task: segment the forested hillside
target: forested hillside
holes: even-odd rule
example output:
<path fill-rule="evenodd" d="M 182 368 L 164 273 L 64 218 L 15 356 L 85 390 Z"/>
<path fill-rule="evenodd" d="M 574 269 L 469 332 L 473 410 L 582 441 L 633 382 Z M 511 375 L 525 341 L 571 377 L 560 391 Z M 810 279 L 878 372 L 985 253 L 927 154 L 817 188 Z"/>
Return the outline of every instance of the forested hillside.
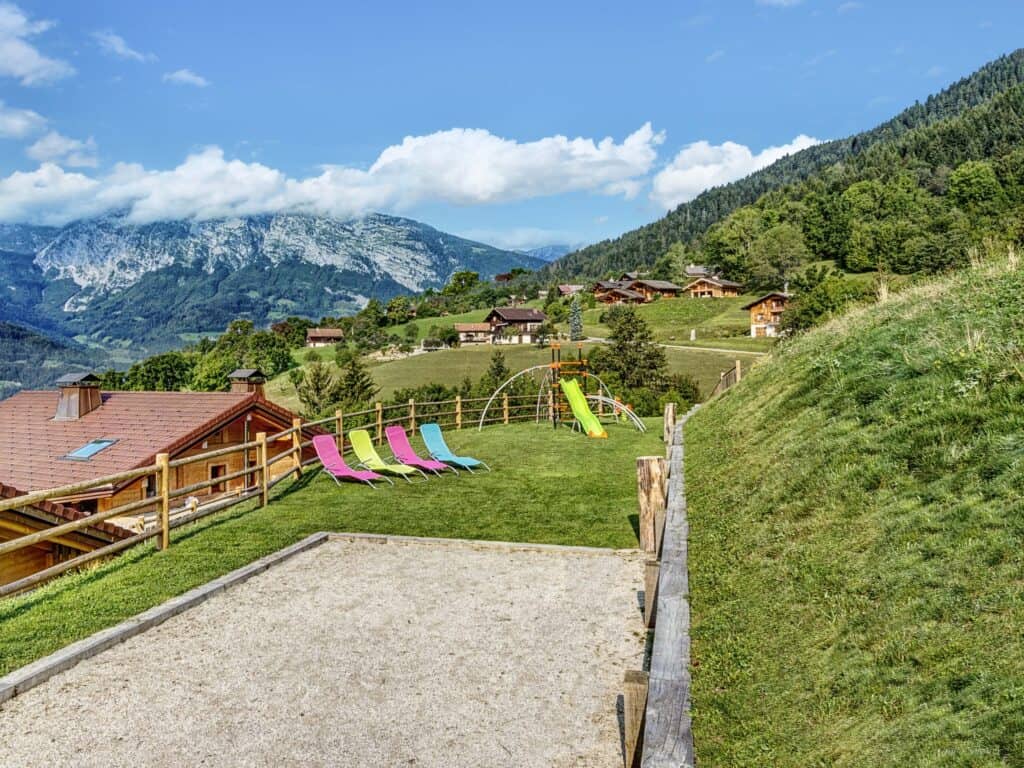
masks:
<path fill-rule="evenodd" d="M 764 194 L 807 179 L 837 163 L 848 162 L 875 146 L 894 142 L 908 133 L 957 116 L 1024 82 L 1024 48 L 990 63 L 939 93 L 905 110 L 888 122 L 854 136 L 818 145 L 789 156 L 739 181 L 706 191 L 692 201 L 683 204 L 658 221 L 627 233 L 616 239 L 601 242 L 570 254 L 546 267 L 543 274 L 550 279 L 579 276 L 596 277 L 610 271 L 619 271 L 652 264 L 675 243 L 694 244 L 712 226 L 740 207 L 754 203 Z"/>
<path fill-rule="evenodd" d="M 66 373 L 78 370 L 89 370 L 101 362 L 93 353 L 66 342 L 58 341 L 15 324 L 0 321 L 0 400 L 23 388 L 51 388 L 58 377 Z"/>

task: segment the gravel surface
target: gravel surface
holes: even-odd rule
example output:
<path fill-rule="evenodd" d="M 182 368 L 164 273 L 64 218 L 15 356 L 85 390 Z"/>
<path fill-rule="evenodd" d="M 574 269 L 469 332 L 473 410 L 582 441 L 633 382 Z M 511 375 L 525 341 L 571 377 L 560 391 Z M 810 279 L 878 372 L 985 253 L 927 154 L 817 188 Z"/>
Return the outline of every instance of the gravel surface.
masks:
<path fill-rule="evenodd" d="M 285 562 L 85 662 L 0 706 L 0 766 L 537 766 L 621 766 L 618 702 L 624 670 L 642 667 L 643 633 L 636 592 L 642 588 L 642 559 L 635 553 L 584 554 L 560 551 L 512 551 L 466 545 L 332 541 Z"/>

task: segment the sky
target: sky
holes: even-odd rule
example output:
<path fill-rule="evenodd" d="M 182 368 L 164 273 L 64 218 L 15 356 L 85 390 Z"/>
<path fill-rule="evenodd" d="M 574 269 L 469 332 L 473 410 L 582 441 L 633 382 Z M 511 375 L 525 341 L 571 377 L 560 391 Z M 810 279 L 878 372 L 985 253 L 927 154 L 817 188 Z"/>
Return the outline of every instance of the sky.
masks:
<path fill-rule="evenodd" d="M 0 0 L 0 222 L 61 223 L 118 209 L 139 222 L 294 211 L 349 217 L 377 211 L 412 217 L 446 231 L 510 248 L 595 242 L 652 221 L 704 189 L 739 178 L 791 151 L 872 127 L 1017 46 L 1024 19 L 1022 0 L 951 2 L 860 0 L 699 0 L 668 2 L 355 3 L 326 0 L 126 2 Z"/>

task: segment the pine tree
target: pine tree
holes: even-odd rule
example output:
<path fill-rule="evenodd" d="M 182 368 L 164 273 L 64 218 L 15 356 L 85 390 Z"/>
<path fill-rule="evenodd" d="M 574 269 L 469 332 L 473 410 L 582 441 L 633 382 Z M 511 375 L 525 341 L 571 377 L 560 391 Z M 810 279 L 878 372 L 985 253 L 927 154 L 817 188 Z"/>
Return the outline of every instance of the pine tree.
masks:
<path fill-rule="evenodd" d="M 584 339 L 583 327 L 582 310 L 578 294 L 574 294 L 570 305 L 569 314 L 570 338 L 573 341 L 580 341 Z"/>
<path fill-rule="evenodd" d="M 634 311 L 633 307 L 625 307 L 619 312 L 615 313 L 610 336 L 610 345 L 607 357 L 607 368 L 617 374 L 619 381 L 628 388 L 646 388 L 657 391 L 663 387 L 667 374 L 667 361 L 664 349 L 654 342 L 653 335 L 647 322 Z"/>
<path fill-rule="evenodd" d="M 328 366 L 320 362 L 309 363 L 304 369 L 298 369 L 292 379 L 295 386 L 297 395 L 304 408 L 304 414 L 309 418 L 320 418 L 342 399 L 342 387 Z"/>
<path fill-rule="evenodd" d="M 380 390 L 366 368 L 359 356 L 353 356 L 345 366 L 341 383 L 341 390 L 343 394 L 343 401 L 346 408 L 350 410 L 370 403 Z"/>

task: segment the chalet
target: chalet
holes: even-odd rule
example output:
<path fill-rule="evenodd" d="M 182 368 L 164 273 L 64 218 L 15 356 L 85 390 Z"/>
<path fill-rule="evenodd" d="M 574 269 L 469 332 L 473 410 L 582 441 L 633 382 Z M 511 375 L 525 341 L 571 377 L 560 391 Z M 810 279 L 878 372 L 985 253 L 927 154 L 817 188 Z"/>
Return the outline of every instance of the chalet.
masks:
<path fill-rule="evenodd" d="M 515 275 L 511 273 L 500 273 L 495 275 L 494 280 L 497 283 L 506 283 L 510 282 L 514 279 Z"/>
<path fill-rule="evenodd" d="M 679 286 L 667 281 L 647 279 L 636 279 L 631 281 L 625 286 L 627 290 L 642 294 L 644 303 L 654 300 L 656 297 L 671 298 L 678 296 L 683 289 Z"/>
<path fill-rule="evenodd" d="M 341 329 L 333 328 L 311 328 L 307 330 L 306 339 L 306 345 L 309 347 L 317 347 L 332 346 L 344 340 L 344 333 Z"/>
<path fill-rule="evenodd" d="M 689 264 L 684 269 L 685 275 L 689 278 L 694 279 L 702 277 L 715 277 L 718 273 L 716 269 L 705 265 Z"/>
<path fill-rule="evenodd" d="M 771 292 L 742 307 L 750 312 L 750 337 L 774 337 L 779 335 L 782 314 L 788 306 L 791 295 L 786 292 Z"/>
<path fill-rule="evenodd" d="M 742 288 L 742 284 L 719 277 L 700 277 L 684 287 L 682 291 L 692 298 L 717 298 L 738 296 Z"/>
<path fill-rule="evenodd" d="M 640 304 L 645 302 L 645 295 L 625 287 L 609 287 L 595 292 L 595 297 L 598 302 L 604 304 Z"/>
<path fill-rule="evenodd" d="M 541 326 L 547 319 L 545 314 L 539 310 L 531 308 L 503 307 L 492 309 L 484 321 L 489 324 L 491 332 L 491 343 L 498 344 L 526 344 L 533 343 L 536 339 Z"/>
<path fill-rule="evenodd" d="M 581 293 L 585 288 L 585 286 L 581 284 L 559 284 L 558 289 L 559 295 L 565 297 L 575 295 Z"/>
<path fill-rule="evenodd" d="M 492 342 L 491 328 L 491 324 L 487 322 L 480 323 L 457 323 L 453 326 L 459 337 L 459 341 L 461 345 L 481 344 L 488 344 Z"/>
<path fill-rule="evenodd" d="M 618 279 L 617 282 L 624 283 L 628 283 L 645 277 L 647 273 L 636 271 L 624 272 Z"/>
<path fill-rule="evenodd" d="M 130 538 L 134 532 L 107 521 L 102 521 L 51 540 L 37 543 L 0 556 L 0 586 L 8 584 L 80 555 Z M 44 501 L 0 513 L 0 543 L 55 526 L 87 517 L 87 513 L 71 506 Z M 13 498 L 24 495 L 25 491 L 0 483 L 0 498 Z"/>
<path fill-rule="evenodd" d="M 98 378 L 91 374 L 76 374 L 59 378 L 57 391 L 22 391 L 0 403 L 0 483 L 29 492 L 77 483 L 153 464 L 157 454 L 166 453 L 176 459 L 252 441 L 257 433 L 275 434 L 291 427 L 295 414 L 264 399 L 264 375 L 256 369 L 241 369 L 230 374 L 231 391 L 211 393 L 171 392 L 101 392 Z M 53 500 L 87 514 L 156 496 L 155 478 L 146 477 L 121 484 L 112 484 Z M 240 451 L 174 469 L 170 485 L 178 488 L 238 472 L 256 464 L 255 451 Z M 244 478 L 238 476 L 199 493 L 215 495 L 239 492 L 244 486 Z M 291 447 L 291 436 L 270 443 L 267 448 L 271 458 Z M 290 469 L 290 462 L 280 462 L 270 474 L 282 474 Z M 303 430 L 306 440 L 320 430 Z"/>

